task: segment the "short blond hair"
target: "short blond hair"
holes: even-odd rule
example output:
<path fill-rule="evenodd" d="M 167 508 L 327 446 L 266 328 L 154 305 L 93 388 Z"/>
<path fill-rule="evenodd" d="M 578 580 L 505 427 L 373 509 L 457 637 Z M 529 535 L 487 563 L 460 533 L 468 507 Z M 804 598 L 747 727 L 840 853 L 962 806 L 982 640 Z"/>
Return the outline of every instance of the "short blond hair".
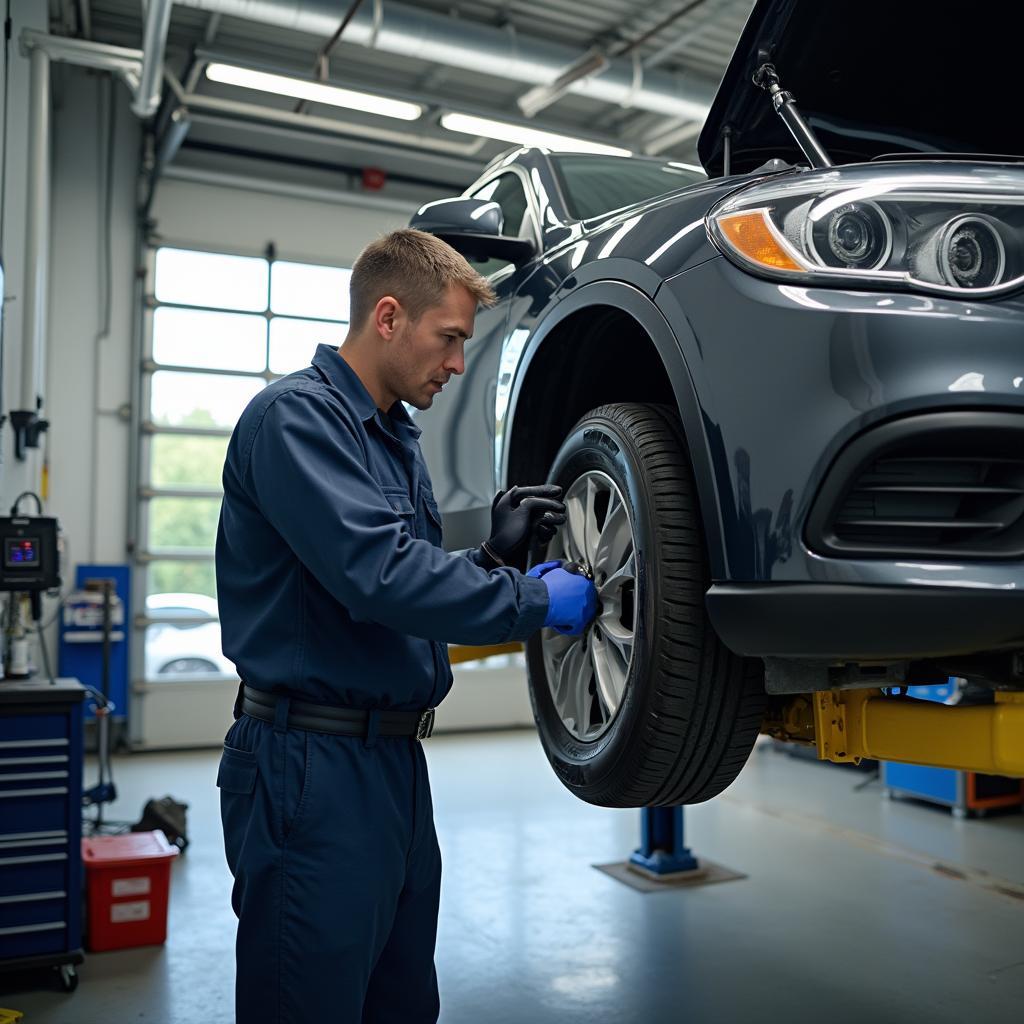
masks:
<path fill-rule="evenodd" d="M 449 285 L 460 285 L 472 294 L 481 305 L 492 306 L 496 300 L 495 293 L 486 280 L 452 247 L 432 234 L 414 229 L 400 229 L 383 236 L 367 246 L 355 261 L 350 278 L 350 325 L 357 329 L 363 325 L 381 298 L 386 295 L 394 295 L 415 321 L 429 308 L 439 305 Z"/>

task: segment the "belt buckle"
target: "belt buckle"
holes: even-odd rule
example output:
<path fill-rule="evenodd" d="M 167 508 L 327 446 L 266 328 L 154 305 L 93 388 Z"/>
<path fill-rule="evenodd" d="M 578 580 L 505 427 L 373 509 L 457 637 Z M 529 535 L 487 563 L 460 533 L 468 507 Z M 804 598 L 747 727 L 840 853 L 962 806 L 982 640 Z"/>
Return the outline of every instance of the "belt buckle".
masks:
<path fill-rule="evenodd" d="M 421 713 L 417 724 L 416 739 L 421 740 L 431 737 L 433 731 L 435 715 L 435 708 L 429 708 Z"/>

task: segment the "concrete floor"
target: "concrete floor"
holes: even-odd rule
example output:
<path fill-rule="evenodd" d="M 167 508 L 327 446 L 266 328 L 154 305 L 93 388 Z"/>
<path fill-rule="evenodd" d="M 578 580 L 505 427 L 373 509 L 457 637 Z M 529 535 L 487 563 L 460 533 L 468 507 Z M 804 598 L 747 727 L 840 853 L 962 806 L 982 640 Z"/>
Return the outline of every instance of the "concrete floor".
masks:
<path fill-rule="evenodd" d="M 605 811 L 578 802 L 557 784 L 532 732 L 435 737 L 428 743 L 445 871 L 438 954 L 444 1024 L 732 1024 L 738 1022 L 926 1024 L 1008 1024 L 1024 1018 L 1024 816 L 958 822 L 945 810 L 883 798 L 877 783 L 855 792 L 864 774 L 799 760 L 761 744 L 738 782 L 719 799 L 687 811 L 687 837 L 695 852 L 748 875 L 747 879 L 680 891 L 643 894 L 592 869 L 591 864 L 622 859 L 637 843 L 638 811 Z M 225 1024 L 232 1020 L 233 930 L 213 779 L 217 754 L 204 752 L 122 758 L 114 765 L 121 799 L 111 816 L 136 819 L 146 797 L 169 793 L 189 803 L 190 848 L 174 866 L 169 940 L 165 947 L 89 955 L 75 995 L 0 987 L 0 1006 L 21 1009 L 27 1024 Z"/>

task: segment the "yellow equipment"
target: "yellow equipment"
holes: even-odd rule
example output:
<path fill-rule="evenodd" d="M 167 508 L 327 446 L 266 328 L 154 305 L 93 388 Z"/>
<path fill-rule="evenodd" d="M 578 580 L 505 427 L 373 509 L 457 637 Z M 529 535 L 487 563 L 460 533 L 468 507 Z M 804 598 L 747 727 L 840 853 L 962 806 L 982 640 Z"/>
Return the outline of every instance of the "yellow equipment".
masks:
<path fill-rule="evenodd" d="M 1024 693 L 997 691 L 992 705 L 948 706 L 904 696 L 890 696 L 877 689 L 827 690 L 788 698 L 768 716 L 762 731 L 782 740 L 815 745 L 820 759 L 838 762 L 857 762 L 866 758 L 1024 778 Z"/>

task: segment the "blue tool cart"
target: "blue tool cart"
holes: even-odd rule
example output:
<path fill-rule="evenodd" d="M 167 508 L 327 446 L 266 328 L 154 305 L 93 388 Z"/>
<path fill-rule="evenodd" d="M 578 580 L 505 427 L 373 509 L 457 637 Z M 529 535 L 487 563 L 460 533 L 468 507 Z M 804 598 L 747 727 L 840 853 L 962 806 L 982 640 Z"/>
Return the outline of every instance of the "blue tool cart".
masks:
<path fill-rule="evenodd" d="M 77 987 L 76 965 L 82 962 L 81 925 L 82 702 L 86 693 L 79 681 L 65 678 L 51 684 L 44 680 L 0 681 L 0 971 L 55 967 L 66 992 Z"/>

